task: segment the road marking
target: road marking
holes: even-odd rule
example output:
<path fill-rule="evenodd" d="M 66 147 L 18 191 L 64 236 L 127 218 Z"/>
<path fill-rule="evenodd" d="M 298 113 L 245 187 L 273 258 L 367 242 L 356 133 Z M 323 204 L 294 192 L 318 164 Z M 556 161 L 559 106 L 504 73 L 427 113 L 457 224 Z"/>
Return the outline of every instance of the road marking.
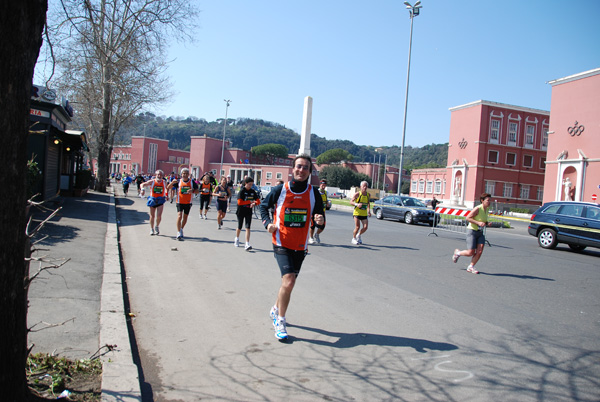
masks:
<path fill-rule="evenodd" d="M 438 363 L 434 367 L 435 370 L 446 373 L 461 373 L 466 375 L 461 378 L 451 380 L 454 382 L 461 382 L 473 378 L 474 374 L 472 372 L 464 370 L 450 370 L 440 367 L 444 364 L 453 363 L 452 361 L 449 360 Z M 415 358 L 411 358 L 412 361 L 438 359 L 447 358 L 451 356 L 447 354 L 445 355 L 435 356 L 431 357 Z"/>
<path fill-rule="evenodd" d="M 451 361 L 445 361 L 435 365 L 435 370 L 436 370 L 447 373 L 462 373 L 466 374 L 466 376 L 462 378 L 451 380 L 454 382 L 461 382 L 463 381 L 474 377 L 473 373 L 472 373 L 468 371 L 460 370 L 449 370 L 441 368 L 440 366 L 444 364 L 451 363 L 453 362 Z"/>

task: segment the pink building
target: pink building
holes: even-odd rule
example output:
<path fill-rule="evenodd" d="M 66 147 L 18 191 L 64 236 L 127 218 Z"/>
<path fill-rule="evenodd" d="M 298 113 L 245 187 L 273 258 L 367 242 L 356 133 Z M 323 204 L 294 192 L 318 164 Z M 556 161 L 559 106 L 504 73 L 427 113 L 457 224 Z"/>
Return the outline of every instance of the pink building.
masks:
<path fill-rule="evenodd" d="M 516 206 L 533 208 L 542 204 L 546 156 L 548 142 L 549 120 L 550 113 L 546 111 L 480 100 L 475 102 L 451 108 L 451 116 L 448 157 L 448 164 L 445 170 L 445 175 L 438 169 L 414 170 L 411 181 L 411 195 L 426 198 L 439 194 L 445 203 L 470 208 L 478 203 L 480 194 L 486 192 L 493 195 L 494 208 L 504 208 Z"/>
<path fill-rule="evenodd" d="M 548 147 L 548 156 L 545 180 L 544 202 L 570 199 L 575 201 L 598 202 L 597 197 L 600 192 L 600 68 L 551 81 L 552 89 L 550 131 L 550 139 Z"/>
<path fill-rule="evenodd" d="M 159 139 L 137 136 L 133 136 L 131 145 L 121 146 L 114 146 L 111 156 L 110 163 L 110 173 L 138 173 L 151 174 L 159 169 L 164 171 L 167 175 L 173 172 L 179 173 L 182 168 L 188 166 L 190 162 L 190 152 L 181 150 L 172 149 L 168 147 L 168 141 Z M 95 169 L 98 167 L 96 161 Z"/>

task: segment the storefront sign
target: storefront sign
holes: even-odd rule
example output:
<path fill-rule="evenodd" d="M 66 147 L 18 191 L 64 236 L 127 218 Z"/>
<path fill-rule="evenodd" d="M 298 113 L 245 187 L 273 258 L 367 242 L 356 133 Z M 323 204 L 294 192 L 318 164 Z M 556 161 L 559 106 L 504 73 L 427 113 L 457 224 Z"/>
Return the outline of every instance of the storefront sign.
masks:
<path fill-rule="evenodd" d="M 30 109 L 30 115 L 34 115 L 35 116 L 48 118 L 50 117 L 50 113 L 46 111 L 43 111 L 35 109 Z"/>

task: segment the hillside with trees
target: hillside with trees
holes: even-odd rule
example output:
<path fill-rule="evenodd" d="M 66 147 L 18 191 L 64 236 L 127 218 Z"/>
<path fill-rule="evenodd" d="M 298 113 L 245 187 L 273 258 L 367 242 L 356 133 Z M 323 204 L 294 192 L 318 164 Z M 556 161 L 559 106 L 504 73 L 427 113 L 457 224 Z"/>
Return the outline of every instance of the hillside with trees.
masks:
<path fill-rule="evenodd" d="M 170 148 L 190 150 L 190 136 L 205 136 L 221 139 L 223 135 L 223 119 L 211 122 L 196 117 L 178 118 L 159 116 L 149 113 L 145 113 L 136 116 L 131 123 L 119 131 L 115 144 L 131 144 L 131 136 L 144 136 L 168 140 Z M 297 153 L 300 145 L 300 135 L 283 125 L 259 119 L 240 118 L 236 119 L 228 119 L 225 132 L 227 140 L 231 141 L 233 147 L 249 150 L 259 145 L 280 144 L 286 147 L 289 153 Z M 388 165 L 398 165 L 400 154 L 400 146 L 381 147 L 358 145 L 348 140 L 329 140 L 312 133 L 311 140 L 311 147 L 312 155 L 316 157 L 334 149 L 343 150 L 352 156 L 352 162 L 380 162 L 384 164 L 386 157 Z M 447 162 L 447 144 L 433 144 L 422 147 L 405 146 L 404 167 L 409 170 L 416 168 L 424 168 L 445 167 Z"/>

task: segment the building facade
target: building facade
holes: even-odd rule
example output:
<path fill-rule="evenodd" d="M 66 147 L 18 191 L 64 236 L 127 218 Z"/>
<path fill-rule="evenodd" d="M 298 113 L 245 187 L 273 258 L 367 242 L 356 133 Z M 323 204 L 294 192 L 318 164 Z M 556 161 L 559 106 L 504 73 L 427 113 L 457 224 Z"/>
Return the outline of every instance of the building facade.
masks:
<path fill-rule="evenodd" d="M 437 169 L 414 170 L 411 179 L 411 195 L 426 198 L 441 195 L 444 202 L 453 205 L 471 208 L 478 203 L 480 194 L 485 192 L 491 194 L 496 209 L 505 209 L 511 207 L 521 207 L 533 209 L 542 203 L 543 198 L 550 113 L 546 111 L 481 100 L 452 108 L 449 138 L 448 161 L 445 174 Z M 439 195 L 436 190 L 442 191 Z"/>
<path fill-rule="evenodd" d="M 563 200 L 569 200 L 591 202 L 598 202 L 597 197 L 600 193 L 600 68 L 592 70 L 548 82 L 552 87 L 550 131 L 550 139 L 548 147 L 548 156 L 544 188 L 544 202 Z"/>

